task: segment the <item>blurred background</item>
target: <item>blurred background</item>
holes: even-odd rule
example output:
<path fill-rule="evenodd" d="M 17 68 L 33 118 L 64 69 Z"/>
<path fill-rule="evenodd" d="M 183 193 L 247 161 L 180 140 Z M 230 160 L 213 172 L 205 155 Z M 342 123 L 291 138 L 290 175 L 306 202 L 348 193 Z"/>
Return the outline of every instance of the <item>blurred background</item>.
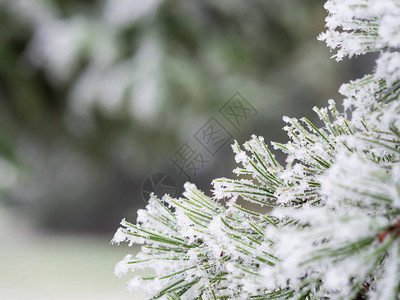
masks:
<path fill-rule="evenodd" d="M 229 143 L 208 159 L 208 163 L 192 176 L 191 180 L 210 195 L 210 183 L 213 178 L 232 175 L 234 157 L 229 146 L 234 138 L 243 144 L 252 134 L 263 135 L 267 141 L 284 141 L 282 115 L 315 118 L 311 110 L 314 105 L 325 106 L 329 98 L 341 99 L 337 93 L 340 84 L 369 70 L 371 66 L 368 59 L 337 63 L 329 58 L 332 54 L 316 37 L 324 28 L 325 13 L 322 1 L 240 0 L 123 0 L 0 0 L 0 237 L 0 299 L 143 299 L 141 294 L 130 295 L 123 289 L 128 278 L 114 278 L 113 266 L 128 253 L 136 253 L 136 247 L 108 245 L 122 218 L 135 221 L 137 209 L 146 206 L 143 185 L 152 173 L 150 189 L 156 186 L 154 173 L 168 174 L 170 187 L 176 187 L 176 194 L 180 194 L 186 178 L 171 163 L 171 158 L 187 141 L 196 147 L 195 133 L 213 116 L 229 133 Z M 237 91 L 256 111 L 235 129 L 221 114 L 220 110 Z"/>

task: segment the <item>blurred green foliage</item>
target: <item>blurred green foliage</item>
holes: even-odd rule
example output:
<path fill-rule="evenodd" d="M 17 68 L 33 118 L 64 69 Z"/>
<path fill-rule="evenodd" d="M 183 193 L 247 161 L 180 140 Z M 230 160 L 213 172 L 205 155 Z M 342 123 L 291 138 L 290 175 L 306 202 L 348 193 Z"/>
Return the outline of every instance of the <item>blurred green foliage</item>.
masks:
<path fill-rule="evenodd" d="M 52 230 L 97 231 L 112 231 L 121 217 L 143 205 L 140 193 L 141 182 L 153 170 L 158 170 L 168 164 L 168 156 L 221 107 L 230 96 L 239 91 L 258 109 L 258 116 L 234 137 L 240 140 L 248 137 L 250 133 L 262 134 L 272 139 L 280 139 L 281 115 L 307 115 L 311 107 L 335 95 L 343 67 L 327 60 L 329 53 L 315 38 L 322 29 L 325 13 L 317 0 L 285 1 L 276 0 L 230 1 L 186 1 L 182 0 L 120 1 L 3 0 L 0 4 L 0 131 L 0 152 L 2 159 L 14 168 L 17 175 L 12 184 L 3 187 L 3 202 L 15 206 L 37 220 L 39 225 Z M 209 174 L 229 170 L 232 156 L 222 155 L 218 158 L 218 167 L 211 168 L 195 180 L 202 188 L 212 178 L 227 174 Z M 0 179 L 8 175 L 0 172 Z"/>

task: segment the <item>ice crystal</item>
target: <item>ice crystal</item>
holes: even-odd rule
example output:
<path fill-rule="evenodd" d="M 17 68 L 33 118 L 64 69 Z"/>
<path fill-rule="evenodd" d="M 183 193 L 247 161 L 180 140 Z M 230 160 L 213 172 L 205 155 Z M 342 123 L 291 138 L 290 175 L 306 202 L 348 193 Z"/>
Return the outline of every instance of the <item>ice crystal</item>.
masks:
<path fill-rule="evenodd" d="M 123 220 L 113 241 L 144 244 L 136 257 L 126 256 L 116 267 L 116 275 L 143 268 L 154 268 L 155 275 L 147 278 L 135 277 L 127 284 L 130 290 L 143 289 L 152 298 L 179 299 L 372 299 L 395 300 L 400 298 L 400 55 L 397 51 L 400 45 L 400 2 L 396 0 L 332 0 L 326 2 L 328 31 L 319 36 L 333 49 L 338 49 L 336 59 L 374 51 L 379 52 L 374 73 L 341 86 L 340 91 L 344 98 L 344 111 L 339 112 L 334 101 L 330 100 L 327 108 L 313 108 L 323 124 L 319 127 L 306 119 L 284 118 L 289 142 L 267 144 L 262 137 L 254 136 L 241 147 L 237 142 L 232 146 L 238 166 L 234 171 L 238 178 L 222 178 L 214 180 L 214 197 L 207 197 L 192 184 L 186 183 L 184 197 L 175 200 L 166 195 L 161 200 L 152 196 L 146 209 L 139 211 L 136 226 Z M 286 153 L 286 164 L 282 165 L 275 159 L 274 150 Z M 269 213 L 261 213 L 257 206 L 271 206 Z"/>

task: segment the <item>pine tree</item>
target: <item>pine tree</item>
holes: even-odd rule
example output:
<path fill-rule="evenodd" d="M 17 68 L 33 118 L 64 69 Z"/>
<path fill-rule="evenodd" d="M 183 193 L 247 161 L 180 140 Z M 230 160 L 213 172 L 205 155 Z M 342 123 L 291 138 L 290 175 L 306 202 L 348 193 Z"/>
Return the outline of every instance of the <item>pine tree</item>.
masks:
<path fill-rule="evenodd" d="M 124 241 L 143 245 L 137 257 L 128 256 L 115 267 L 117 276 L 139 269 L 153 268 L 156 274 L 151 277 L 136 276 L 128 282 L 128 290 L 144 289 L 152 299 L 367 299 L 391 300 L 400 299 L 400 81 L 400 2 L 396 0 L 328 0 L 325 5 L 329 14 L 326 20 L 327 31 L 319 36 L 332 49 L 337 49 L 336 59 L 373 52 L 379 52 L 374 73 L 341 86 L 344 108 L 340 113 L 331 99 L 327 108 L 313 108 L 323 123 L 319 127 L 306 119 L 284 118 L 289 141 L 285 144 L 273 143 L 271 149 L 261 137 L 254 136 L 241 147 L 237 142 L 233 146 L 236 162 L 242 166 L 234 170 L 238 179 L 221 178 L 214 180 L 214 198 L 207 197 L 192 184 L 186 183 L 184 196 L 175 200 L 167 195 L 160 199 L 152 196 L 146 208 L 139 211 L 136 225 L 123 220 L 113 240 L 116 244 Z M 267 214 L 255 209 L 239 203 L 238 199 L 254 204 L 274 207 Z M 282 165 L 275 158 L 273 151 L 281 151 L 286 154 L 286 164 Z"/>

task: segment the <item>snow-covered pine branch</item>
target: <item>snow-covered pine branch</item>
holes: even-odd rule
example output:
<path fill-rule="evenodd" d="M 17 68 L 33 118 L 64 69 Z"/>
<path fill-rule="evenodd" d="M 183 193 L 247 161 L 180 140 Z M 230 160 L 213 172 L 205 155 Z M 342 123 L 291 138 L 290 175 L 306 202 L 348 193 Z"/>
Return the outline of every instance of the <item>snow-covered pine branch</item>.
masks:
<path fill-rule="evenodd" d="M 379 52 L 374 73 L 344 85 L 339 90 L 344 96 L 344 111 L 340 113 L 331 99 L 327 108 L 313 108 L 324 125 L 318 126 L 305 119 L 284 118 L 289 141 L 285 144 L 272 143 L 274 150 L 286 153 L 286 165 L 279 164 L 263 138 L 254 136 L 241 147 L 236 142 L 233 146 L 236 162 L 242 165 L 233 171 L 239 177 L 234 179 L 222 178 L 214 180 L 214 198 L 207 197 L 192 184 L 186 184 L 184 198 L 174 199 L 166 196 L 161 200 L 152 195 L 146 209 L 139 211 L 137 225 L 124 221 L 112 241 L 144 244 L 136 257 L 128 256 L 116 266 L 117 275 L 140 269 L 154 269 L 154 276 L 145 278 L 136 275 L 127 285 L 130 290 L 143 289 L 151 298 L 172 299 L 364 299 L 395 300 L 400 298 L 400 56 L 400 2 L 396 0 L 343 0 L 326 2 L 328 31 L 320 36 L 333 49 L 338 49 L 336 59 L 375 51 Z M 253 208 L 254 204 L 273 207 L 266 215 Z M 250 202 L 253 206 L 240 205 L 238 199 Z M 225 199 L 226 206 L 221 204 L 220 199 Z"/>

